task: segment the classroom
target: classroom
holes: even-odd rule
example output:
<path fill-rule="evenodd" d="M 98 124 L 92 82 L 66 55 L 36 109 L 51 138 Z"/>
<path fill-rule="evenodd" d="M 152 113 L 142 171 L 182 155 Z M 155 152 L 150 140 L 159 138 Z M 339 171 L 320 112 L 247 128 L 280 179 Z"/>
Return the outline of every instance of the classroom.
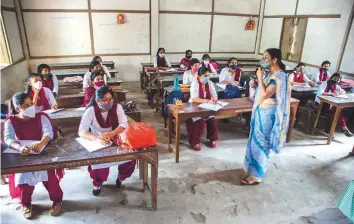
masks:
<path fill-rule="evenodd" d="M 347 224 L 354 222 L 354 0 L 2 0 L 0 22 L 1 141 L 0 224 L 34 223 L 77 224 L 109 223 L 146 224 L 242 223 L 249 224 Z"/>

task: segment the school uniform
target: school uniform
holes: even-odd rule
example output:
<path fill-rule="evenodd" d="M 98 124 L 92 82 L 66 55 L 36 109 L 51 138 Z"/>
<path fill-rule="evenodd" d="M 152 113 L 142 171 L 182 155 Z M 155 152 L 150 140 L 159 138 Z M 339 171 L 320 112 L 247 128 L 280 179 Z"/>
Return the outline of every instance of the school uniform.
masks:
<path fill-rule="evenodd" d="M 328 79 L 332 76 L 331 75 L 329 71 L 325 72 L 321 70 L 323 69 L 319 69 L 319 72 L 318 72 L 312 76 L 312 80 L 317 83 L 317 82 L 321 81 L 325 81 L 330 80 Z"/>
<path fill-rule="evenodd" d="M 42 182 L 49 194 L 50 200 L 54 203 L 62 202 L 63 194 L 58 181 L 63 177 L 63 169 L 58 169 L 56 170 L 47 170 L 43 171 L 20 173 L 9 175 L 9 182 L 10 194 L 12 198 L 20 197 L 20 201 L 23 206 L 30 207 L 32 194 L 37 183 Z M 41 140 L 43 136 L 47 136 L 52 140 L 54 135 L 52 125 L 48 116 L 43 113 L 37 113 L 35 118 L 31 118 L 27 121 L 22 120 L 13 115 L 9 116 L 5 121 L 4 134 L 4 139 L 7 145 L 10 145 L 18 140 Z"/>
<path fill-rule="evenodd" d="M 189 85 L 193 83 L 193 82 L 197 80 L 197 75 L 196 73 L 194 77 L 192 74 L 192 70 L 188 70 L 184 72 L 183 77 L 183 84 L 189 84 Z"/>
<path fill-rule="evenodd" d="M 185 69 L 183 68 L 188 68 L 190 64 L 190 59 L 189 59 L 185 57 L 181 59 L 180 64 L 180 68 Z"/>
<path fill-rule="evenodd" d="M 200 144 L 200 139 L 204 132 L 205 126 L 207 130 L 207 138 L 211 141 L 216 141 L 218 138 L 218 129 L 216 121 L 214 116 L 210 116 L 206 118 L 197 117 L 191 118 L 186 120 L 186 125 L 188 140 L 191 146 L 196 146 L 194 145 Z M 204 92 L 203 89 L 202 84 L 199 80 L 195 80 L 191 85 L 190 92 L 190 98 L 189 102 L 192 102 L 193 97 L 194 98 L 211 99 L 211 97 L 217 97 L 217 93 L 214 86 L 213 82 L 209 80 L 205 87 Z"/>
<path fill-rule="evenodd" d="M 289 80 L 292 84 L 293 82 L 300 83 L 309 83 L 312 81 L 303 73 L 299 74 L 295 71 L 288 73 Z"/>
<path fill-rule="evenodd" d="M 107 112 L 101 112 L 97 104 L 86 109 L 86 110 L 82 117 L 79 128 L 79 136 L 83 136 L 85 131 L 89 131 L 93 134 L 97 136 L 102 133 L 110 132 L 115 129 L 119 126 L 125 129 L 128 127 L 128 121 L 122 107 L 118 103 L 114 102 L 112 108 Z M 88 167 L 88 171 L 90 175 L 93 180 L 93 184 L 96 188 L 102 186 L 103 182 L 108 179 L 109 171 L 109 167 L 118 165 L 119 176 L 119 180 L 122 181 L 131 176 L 134 171 L 136 162 L 135 159 L 131 161 L 124 161 L 108 163 L 102 164 L 92 165 Z"/>
<path fill-rule="evenodd" d="M 219 83 L 222 83 L 224 81 L 236 81 L 240 82 L 242 71 L 240 68 L 235 68 L 237 69 L 230 74 L 229 69 L 230 68 L 226 67 L 222 69 L 219 78 Z"/>
<path fill-rule="evenodd" d="M 87 71 L 84 76 L 83 81 L 83 88 L 84 90 L 92 85 L 91 76 L 91 72 L 89 71 Z M 105 73 L 103 77 L 105 85 L 107 85 L 107 77 L 108 75 Z M 110 77 L 110 75 L 108 76 Z"/>
<path fill-rule="evenodd" d="M 95 94 L 96 90 L 91 84 L 91 86 L 85 89 L 84 90 L 84 96 L 83 103 L 82 101 L 81 107 L 86 107 L 87 103 L 88 105 L 92 97 L 95 99 Z"/>
<path fill-rule="evenodd" d="M 47 87 L 48 88 L 54 93 L 58 94 L 58 80 L 56 76 L 56 75 L 51 74 L 53 75 L 52 76 L 51 78 L 47 78 L 47 80 L 44 80 L 43 78 L 42 83 L 43 87 Z"/>
<path fill-rule="evenodd" d="M 38 112 L 50 109 L 53 105 L 57 105 L 57 103 L 52 92 L 49 88 L 45 87 L 42 87 L 39 93 L 36 106 L 36 112 Z M 29 93 L 30 98 L 33 100 L 34 93 L 35 92 L 31 89 Z"/>
<path fill-rule="evenodd" d="M 332 85 L 330 89 L 327 81 L 319 85 L 316 96 L 315 100 L 315 104 L 318 106 L 320 103 L 319 95 L 320 97 L 324 92 L 327 93 L 345 93 L 345 91 L 338 85 Z M 321 113 L 330 113 L 330 123 L 329 121 L 327 127 L 326 131 L 329 132 L 330 128 L 331 125 L 336 111 L 336 107 L 333 107 L 326 103 L 324 103 L 323 106 Z M 340 126 L 338 127 L 342 128 L 346 127 L 346 118 L 343 113 L 342 111 L 339 116 L 337 126 Z"/>
<path fill-rule="evenodd" d="M 154 67 L 172 67 L 171 63 L 170 62 L 166 56 L 162 57 L 162 58 L 158 56 L 155 56 L 154 59 Z"/>
<path fill-rule="evenodd" d="M 209 66 L 205 66 L 204 62 L 203 62 L 198 66 L 200 67 L 204 66 L 202 67 L 207 67 L 209 72 L 210 73 L 217 74 L 217 72 L 214 67 L 210 62 L 208 65 Z"/>

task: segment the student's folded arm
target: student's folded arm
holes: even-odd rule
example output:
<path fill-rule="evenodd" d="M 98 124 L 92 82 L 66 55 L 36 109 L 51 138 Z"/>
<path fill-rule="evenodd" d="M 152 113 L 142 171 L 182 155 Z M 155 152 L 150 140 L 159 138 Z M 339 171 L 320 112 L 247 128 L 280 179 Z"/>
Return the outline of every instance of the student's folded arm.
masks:
<path fill-rule="evenodd" d="M 21 147 L 21 146 L 15 136 L 15 131 L 12 125 L 10 120 L 8 120 L 5 122 L 4 129 L 4 140 L 5 142 L 9 147 L 18 151 L 20 151 Z"/>
<path fill-rule="evenodd" d="M 79 136 L 89 140 L 93 140 L 93 141 L 98 139 L 98 137 L 94 135 L 89 131 L 90 127 L 93 122 L 94 116 L 94 111 L 91 106 L 90 108 L 86 109 L 82 117 L 79 128 L 79 133 L 78 131 Z"/>
<path fill-rule="evenodd" d="M 57 75 L 53 75 L 52 77 L 53 83 L 53 92 L 58 94 L 58 80 L 56 76 Z"/>

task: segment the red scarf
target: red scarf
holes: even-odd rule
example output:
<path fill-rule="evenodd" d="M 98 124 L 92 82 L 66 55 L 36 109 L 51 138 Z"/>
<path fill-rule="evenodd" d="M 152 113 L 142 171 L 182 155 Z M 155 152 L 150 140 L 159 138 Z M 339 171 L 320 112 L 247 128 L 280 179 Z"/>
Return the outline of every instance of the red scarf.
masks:
<path fill-rule="evenodd" d="M 112 130 L 116 129 L 119 125 L 118 121 L 117 108 L 117 102 L 113 102 L 113 106 L 112 107 L 108 112 L 107 118 L 105 122 L 101 112 L 101 111 L 96 102 L 94 105 L 94 110 L 96 119 L 99 124 L 101 128 L 112 128 Z"/>
<path fill-rule="evenodd" d="M 51 78 L 47 78 L 47 80 L 44 80 L 43 78 L 42 83 L 43 87 L 46 87 L 53 91 L 54 86 L 53 79 Z"/>
<path fill-rule="evenodd" d="M 319 81 L 326 81 L 327 80 L 327 76 L 328 76 L 327 72 L 323 72 L 321 68 L 318 70 L 320 70 Z"/>
<path fill-rule="evenodd" d="M 189 67 L 190 63 L 190 59 L 184 58 L 182 58 L 180 64 L 186 66 L 184 67 Z"/>
<path fill-rule="evenodd" d="M 333 94 L 334 93 L 336 92 L 336 86 L 338 85 L 331 85 L 331 89 L 329 89 L 329 86 L 327 81 L 327 85 L 325 91 L 327 94 L 330 90 Z"/>
<path fill-rule="evenodd" d="M 207 82 L 205 85 L 205 87 L 206 97 L 205 97 L 203 86 L 201 82 L 200 82 L 198 78 L 199 88 L 199 98 L 204 99 L 211 99 L 211 97 L 209 85 Z"/>
<path fill-rule="evenodd" d="M 159 56 L 157 56 L 157 67 L 168 67 L 166 63 L 165 57 L 162 57 L 162 58 Z"/>
<path fill-rule="evenodd" d="M 234 81 L 238 81 L 239 83 L 240 79 L 239 81 L 241 74 L 242 69 L 241 71 L 241 69 L 237 67 L 235 71 L 234 77 Z"/>
<path fill-rule="evenodd" d="M 42 87 L 39 93 L 37 102 L 36 106 L 43 106 L 43 110 L 47 110 L 52 108 L 51 107 L 47 99 L 45 93 L 45 91 Z M 33 100 L 34 95 L 34 91 L 32 89 L 29 94 L 30 98 Z"/>
<path fill-rule="evenodd" d="M 82 107 L 86 107 L 86 106 L 90 101 L 92 97 L 95 99 L 95 93 L 96 89 L 92 86 L 89 87 L 85 89 L 85 90 L 83 102 L 81 105 Z"/>

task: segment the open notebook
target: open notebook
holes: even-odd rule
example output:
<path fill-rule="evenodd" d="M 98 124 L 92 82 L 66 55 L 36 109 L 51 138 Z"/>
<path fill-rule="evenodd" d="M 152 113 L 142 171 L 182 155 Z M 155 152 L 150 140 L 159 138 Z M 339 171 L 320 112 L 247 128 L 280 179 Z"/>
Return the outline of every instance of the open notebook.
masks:
<path fill-rule="evenodd" d="M 65 108 L 59 108 L 55 110 L 51 109 L 43 111 L 43 112 L 48 114 L 52 114 L 65 110 Z"/>
<path fill-rule="evenodd" d="M 229 104 L 229 103 L 221 101 L 217 101 L 217 104 L 213 104 L 203 103 L 198 106 L 199 107 L 210 110 L 215 111 L 217 111 Z"/>
<path fill-rule="evenodd" d="M 34 140 L 18 140 L 18 142 L 19 142 L 21 146 L 30 146 L 34 144 L 34 143 L 38 143 L 40 141 Z M 4 153 L 9 153 L 20 154 L 20 151 L 15 150 L 10 148 L 6 148 L 3 152 Z M 46 145 L 40 150 L 40 152 L 29 151 L 31 152 L 28 154 L 40 154 L 46 146 Z"/>
<path fill-rule="evenodd" d="M 90 152 L 92 152 L 105 148 L 109 147 L 113 144 L 112 143 L 111 141 L 108 145 L 104 145 L 102 144 L 98 141 L 93 141 L 89 140 L 79 137 L 80 138 L 76 138 L 77 143 L 78 142 L 85 148 Z"/>

